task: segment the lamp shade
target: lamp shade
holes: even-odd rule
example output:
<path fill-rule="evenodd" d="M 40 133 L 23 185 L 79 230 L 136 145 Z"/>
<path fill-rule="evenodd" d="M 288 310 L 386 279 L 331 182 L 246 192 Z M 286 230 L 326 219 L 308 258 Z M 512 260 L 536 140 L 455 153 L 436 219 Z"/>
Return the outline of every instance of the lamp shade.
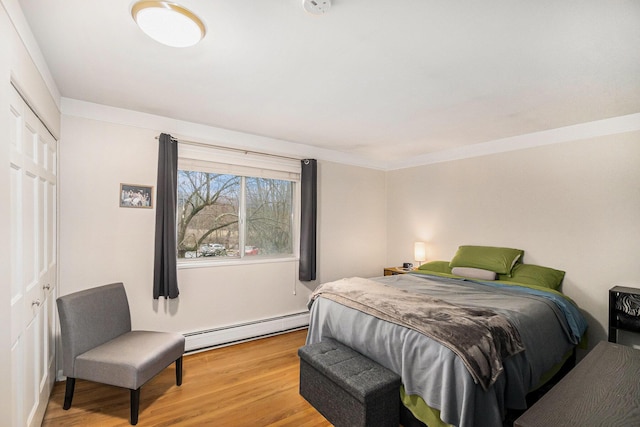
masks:
<path fill-rule="evenodd" d="M 416 261 L 423 262 L 426 260 L 426 246 L 425 242 L 415 242 L 414 247 L 414 258 Z"/>
<path fill-rule="evenodd" d="M 186 47 L 194 45 L 200 41 L 204 36 L 206 32 L 205 26 L 202 22 L 195 14 L 183 7 L 173 3 L 162 1 L 139 1 L 133 5 L 131 12 L 133 18 L 143 32 L 153 39 L 168 46 L 175 47 Z"/>

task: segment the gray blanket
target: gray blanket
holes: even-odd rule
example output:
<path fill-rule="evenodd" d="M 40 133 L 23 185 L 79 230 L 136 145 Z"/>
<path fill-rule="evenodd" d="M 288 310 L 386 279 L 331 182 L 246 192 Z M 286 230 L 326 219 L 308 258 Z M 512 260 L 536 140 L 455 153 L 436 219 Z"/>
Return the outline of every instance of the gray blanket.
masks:
<path fill-rule="evenodd" d="M 518 330 L 503 316 L 491 310 L 457 306 L 426 295 L 411 293 L 370 280 L 359 278 L 351 278 L 323 284 L 315 290 L 310 299 L 310 304 L 320 296 L 396 324 L 410 328 L 426 335 L 448 348 L 460 357 L 476 382 L 486 390 L 493 384 L 503 370 L 502 360 L 524 350 Z"/>

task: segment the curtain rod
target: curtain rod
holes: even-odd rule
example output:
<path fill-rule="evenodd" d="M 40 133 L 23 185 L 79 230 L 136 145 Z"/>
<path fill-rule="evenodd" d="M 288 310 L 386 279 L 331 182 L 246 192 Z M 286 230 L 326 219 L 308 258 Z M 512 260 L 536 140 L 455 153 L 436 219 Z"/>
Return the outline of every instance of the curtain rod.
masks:
<path fill-rule="evenodd" d="M 257 155 L 273 157 L 283 159 L 299 161 L 304 160 L 303 158 L 299 158 L 280 155 L 266 153 L 238 148 L 228 147 L 217 145 L 198 142 L 184 140 L 176 138 L 172 136 L 171 138 L 177 142 L 187 145 L 197 146 L 202 147 L 210 148 L 214 148 L 231 151 L 244 153 L 245 154 L 253 154 Z M 155 139 L 158 140 L 160 136 L 156 136 Z"/>

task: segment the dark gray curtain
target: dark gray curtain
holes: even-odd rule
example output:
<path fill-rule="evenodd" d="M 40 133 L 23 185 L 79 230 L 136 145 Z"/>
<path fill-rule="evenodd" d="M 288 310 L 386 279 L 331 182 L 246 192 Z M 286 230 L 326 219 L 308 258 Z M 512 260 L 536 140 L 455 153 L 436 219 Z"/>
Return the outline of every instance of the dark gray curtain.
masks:
<path fill-rule="evenodd" d="M 176 298 L 179 294 L 177 279 L 177 254 L 176 231 L 177 183 L 178 142 L 170 135 L 162 133 L 159 138 L 156 216 L 154 273 L 153 288 L 153 298 L 157 300 L 160 296 L 167 298 Z"/>
<path fill-rule="evenodd" d="M 304 281 L 311 281 L 316 279 L 316 233 L 317 211 L 317 161 L 314 159 L 306 159 L 301 161 L 301 220 L 300 245 L 299 280 Z"/>

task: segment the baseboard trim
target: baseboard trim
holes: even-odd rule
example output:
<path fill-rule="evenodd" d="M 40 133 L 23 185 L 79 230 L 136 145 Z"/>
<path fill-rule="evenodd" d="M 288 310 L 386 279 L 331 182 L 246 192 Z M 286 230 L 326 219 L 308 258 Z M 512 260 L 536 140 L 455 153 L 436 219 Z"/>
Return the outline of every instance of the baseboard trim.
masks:
<path fill-rule="evenodd" d="M 193 332 L 184 334 L 185 338 L 185 353 L 194 353 L 207 350 L 265 337 L 308 327 L 309 323 L 309 312 L 302 312 L 278 317 L 213 329 Z"/>

